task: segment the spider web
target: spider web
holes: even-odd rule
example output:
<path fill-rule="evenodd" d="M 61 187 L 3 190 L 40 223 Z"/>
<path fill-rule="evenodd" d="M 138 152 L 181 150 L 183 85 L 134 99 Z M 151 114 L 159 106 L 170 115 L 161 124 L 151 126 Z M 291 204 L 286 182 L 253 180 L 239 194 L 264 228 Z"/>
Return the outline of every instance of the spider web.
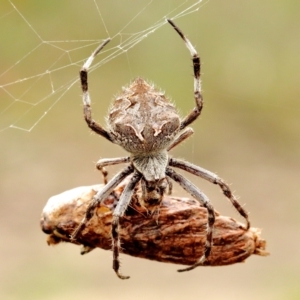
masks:
<path fill-rule="evenodd" d="M 64 1 L 64 5 L 57 1 L 34 3 L 24 3 L 19 0 L 8 0 L 2 5 L 0 20 L 2 31 L 0 35 L 1 43 L 5 50 L 3 57 L 10 57 L 4 62 L 4 66 L 0 72 L 0 132 L 10 129 L 15 129 L 29 132 L 33 130 L 58 102 L 67 99 L 67 95 L 78 81 L 78 71 L 88 56 L 100 42 L 109 37 L 113 40 L 101 53 L 92 67 L 91 71 L 104 65 L 120 56 L 125 54 L 142 41 L 166 24 L 166 18 L 177 19 L 196 12 L 208 1 L 155 1 L 109 1 L 108 4 L 95 0 Z M 66 19 L 56 17 L 57 11 L 66 10 Z M 86 50 L 83 57 L 81 50 Z M 67 15 L 75 17 L 69 19 Z M 55 115 L 55 111 L 50 113 Z"/>

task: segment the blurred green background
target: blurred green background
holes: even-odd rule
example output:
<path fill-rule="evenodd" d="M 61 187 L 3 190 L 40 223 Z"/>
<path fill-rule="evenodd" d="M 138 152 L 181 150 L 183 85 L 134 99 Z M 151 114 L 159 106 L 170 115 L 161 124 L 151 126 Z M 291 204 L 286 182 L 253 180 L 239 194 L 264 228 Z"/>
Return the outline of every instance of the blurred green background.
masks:
<path fill-rule="evenodd" d="M 172 9 L 179 6 L 181 1 L 72 1 L 12 1 L 16 8 L 7 0 L 0 2 L 1 45 L 0 114 L 1 130 L 14 123 L 23 128 L 29 128 L 47 111 L 46 115 L 30 132 L 8 128 L 0 133 L 1 156 L 0 223 L 1 244 L 0 251 L 0 299 L 197 299 L 300 299 L 300 255 L 299 230 L 300 198 L 298 190 L 300 165 L 299 161 L 300 141 L 299 133 L 300 89 L 300 1 L 233 1 L 210 0 L 202 3 L 199 10 L 176 20 L 177 24 L 194 44 L 202 59 L 202 80 L 205 105 L 201 118 L 193 124 L 194 136 L 171 152 L 173 156 L 180 157 L 213 171 L 229 182 L 249 213 L 252 226 L 262 228 L 262 235 L 267 241 L 267 248 L 272 254 L 268 257 L 250 257 L 245 264 L 215 268 L 201 268 L 182 274 L 177 273 L 178 266 L 159 263 L 133 258 L 122 255 L 122 271 L 132 277 L 127 281 L 120 281 L 111 270 L 112 256 L 110 251 L 97 250 L 84 257 L 80 256 L 78 247 L 66 244 L 51 248 L 46 245 L 46 236 L 39 228 L 40 214 L 49 197 L 74 187 L 99 183 L 103 179 L 93 165 L 100 158 L 126 155 L 123 150 L 91 133 L 83 120 L 80 85 L 78 81 L 66 92 L 66 83 L 76 79 L 80 65 L 78 61 L 86 59 L 95 46 L 86 40 L 100 40 L 112 36 L 112 48 L 131 34 L 146 29 L 166 15 L 172 17 Z M 115 58 L 91 73 L 90 86 L 94 117 L 103 124 L 111 99 L 137 75 L 154 82 L 171 96 L 183 116 L 191 110 L 194 104 L 191 60 L 187 49 L 170 26 L 166 24 L 127 52 Z M 209 197 L 215 208 L 223 214 L 240 218 L 217 187 L 187 174 Z M 6 84 L 63 66 L 67 67 L 33 81 L 29 80 L 3 87 Z M 19 99 L 36 104 L 30 114 L 15 123 L 28 107 L 27 103 L 15 102 Z M 63 85 L 62 92 L 45 99 L 51 92 L 51 82 L 56 92 Z M 186 195 L 179 186 L 175 186 L 175 195 Z M 109 168 L 111 176 L 121 167 Z"/>

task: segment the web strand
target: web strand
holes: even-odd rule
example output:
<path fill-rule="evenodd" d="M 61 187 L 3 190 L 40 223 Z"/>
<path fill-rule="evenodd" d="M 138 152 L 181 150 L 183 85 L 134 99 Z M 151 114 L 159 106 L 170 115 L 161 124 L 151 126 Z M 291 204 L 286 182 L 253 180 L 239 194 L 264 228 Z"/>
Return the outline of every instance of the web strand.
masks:
<path fill-rule="evenodd" d="M 97 69 L 124 54 L 128 62 L 127 52 L 166 24 L 166 18 L 177 19 L 198 11 L 205 1 L 180 1 L 176 4 L 170 3 L 168 9 L 160 12 L 160 16 L 155 17 L 150 26 L 143 29 L 141 20 L 157 5 L 157 0 L 143 1 L 143 6 L 133 12 L 131 17 L 124 20 L 124 24 L 118 30 L 112 29 L 108 21 L 111 16 L 106 15 L 106 9 L 100 1 L 82 1 L 82 6 L 87 6 L 97 14 L 98 22 L 94 25 L 99 27 L 99 39 L 90 39 L 84 36 L 80 39 L 47 39 L 43 28 L 37 27 L 33 19 L 28 17 L 16 3 L 12 0 L 7 0 L 10 6 L 0 19 L 4 23 L 12 18 L 18 18 L 21 27 L 29 31 L 28 38 L 36 39 L 36 43 L 19 58 L 5 68 L 0 75 L 0 89 L 2 100 L 0 106 L 0 132 L 11 128 L 29 132 L 33 130 L 41 121 L 55 106 L 59 101 L 66 99 L 66 95 L 78 81 L 78 71 L 83 64 L 86 57 L 78 57 L 77 53 L 81 50 L 95 48 L 102 39 L 110 38 L 115 42 L 101 53 L 101 57 L 94 63 L 90 71 Z M 50 64 L 44 69 L 37 68 L 39 59 L 45 61 Z M 20 69 L 24 70 L 24 65 L 31 66 L 26 74 L 18 74 Z M 35 88 L 43 90 L 44 94 L 36 99 Z M 74 70 L 73 74 L 70 70 Z"/>

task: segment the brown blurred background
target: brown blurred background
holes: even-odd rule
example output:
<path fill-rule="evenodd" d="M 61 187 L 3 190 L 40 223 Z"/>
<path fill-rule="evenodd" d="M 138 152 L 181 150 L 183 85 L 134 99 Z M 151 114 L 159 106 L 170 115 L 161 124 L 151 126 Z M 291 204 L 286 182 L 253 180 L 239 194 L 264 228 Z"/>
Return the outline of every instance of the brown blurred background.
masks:
<path fill-rule="evenodd" d="M 1 156 L 0 211 L 0 299 L 7 299 L 212 299 L 300 299 L 299 216 L 300 212 L 299 179 L 300 124 L 299 120 L 300 102 L 300 1 L 232 1 L 210 0 L 205 2 L 197 12 L 176 20 L 177 24 L 195 45 L 203 61 L 202 78 L 205 106 L 200 119 L 193 124 L 194 136 L 171 152 L 173 156 L 180 157 L 213 171 L 229 182 L 250 214 L 252 226 L 262 228 L 271 256 L 265 258 L 252 256 L 245 264 L 216 268 L 201 268 L 182 274 L 177 273 L 178 266 L 159 263 L 122 256 L 122 271 L 132 277 L 127 281 L 121 281 L 112 273 L 112 253 L 101 249 L 81 257 L 78 247 L 66 244 L 51 248 L 46 245 L 46 236 L 39 228 L 40 213 L 49 197 L 74 187 L 99 183 L 103 179 L 93 165 L 100 157 L 114 157 L 126 155 L 122 149 L 91 133 L 83 120 L 79 81 L 74 85 L 30 132 L 9 128 L 0 133 Z M 10 100 L 19 98 L 29 88 L 23 99 L 36 103 L 51 93 L 50 81 L 56 89 L 77 77 L 79 64 L 71 66 L 70 62 L 87 58 L 95 46 L 85 48 L 83 40 L 99 40 L 109 37 L 93 1 L 12 1 L 32 27 L 27 24 L 7 0 L 0 2 L 1 72 L 15 66 L 0 78 L 0 85 L 67 65 L 61 72 L 50 72 L 51 81 L 45 75 L 33 85 L 31 81 L 13 84 L 5 89 L 1 88 L 0 113 L 12 102 L 14 106 L 0 116 L 2 129 L 16 121 L 27 105 Z M 184 116 L 194 106 L 192 68 L 188 50 L 170 26 L 166 24 L 130 50 L 91 73 L 90 86 L 94 116 L 102 125 L 111 99 L 126 84 L 139 75 L 154 82 L 170 96 Z M 97 2 L 110 37 L 119 32 L 132 33 L 148 28 L 182 2 L 180 1 L 111 1 L 107 3 Z M 217 187 L 187 174 L 209 196 L 215 208 L 223 214 L 240 218 Z M 60 97 L 58 93 L 35 106 L 33 113 L 16 124 L 28 128 Z M 51 66 L 64 52 L 42 41 L 62 41 L 79 40 L 77 50 L 63 56 L 55 66 Z M 75 50 L 77 43 L 66 42 L 54 44 L 66 50 Z M 113 47 L 126 37 L 118 34 L 111 43 Z M 175 186 L 175 195 L 186 195 L 179 186 Z M 142 11 L 125 30 L 121 28 Z M 121 167 L 109 168 L 111 176 Z M 38 45 L 38 49 L 27 57 L 23 57 Z"/>

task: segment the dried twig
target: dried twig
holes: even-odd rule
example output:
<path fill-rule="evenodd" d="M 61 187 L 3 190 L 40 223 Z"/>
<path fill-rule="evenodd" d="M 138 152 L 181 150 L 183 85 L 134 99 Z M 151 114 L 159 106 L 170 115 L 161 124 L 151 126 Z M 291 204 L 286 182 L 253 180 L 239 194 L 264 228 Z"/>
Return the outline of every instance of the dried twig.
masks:
<path fill-rule="evenodd" d="M 131 207 L 127 210 L 126 215 L 121 221 L 121 226 L 120 230 L 123 253 L 138 257 L 164 262 L 186 265 L 193 265 L 203 254 L 206 237 L 207 215 L 207 210 L 201 206 L 197 201 L 184 198 L 164 197 L 160 210 L 155 215 L 148 215 L 146 210 L 138 205 L 139 192 L 137 190 L 132 201 Z M 211 255 L 204 265 L 215 266 L 227 265 L 242 262 L 252 254 L 263 256 L 269 255 L 265 250 L 266 242 L 260 236 L 260 230 L 256 228 L 251 228 L 246 232 L 242 224 L 229 217 L 222 216 L 216 212 L 216 220 L 213 235 L 213 246 Z M 50 198 L 43 211 L 41 222 L 41 227 L 44 232 L 49 235 L 47 241 L 50 246 L 63 241 L 71 242 L 69 237 L 80 222 L 85 214 L 87 206 L 95 194 L 103 185 L 97 185 L 76 188 Z M 111 195 L 97 208 L 96 213 L 79 235 L 77 241 L 72 243 L 84 245 L 80 253 L 84 254 L 97 247 L 107 250 L 111 250 L 111 228 L 112 212 L 123 189 L 124 183 L 116 189 L 113 195 Z"/>

